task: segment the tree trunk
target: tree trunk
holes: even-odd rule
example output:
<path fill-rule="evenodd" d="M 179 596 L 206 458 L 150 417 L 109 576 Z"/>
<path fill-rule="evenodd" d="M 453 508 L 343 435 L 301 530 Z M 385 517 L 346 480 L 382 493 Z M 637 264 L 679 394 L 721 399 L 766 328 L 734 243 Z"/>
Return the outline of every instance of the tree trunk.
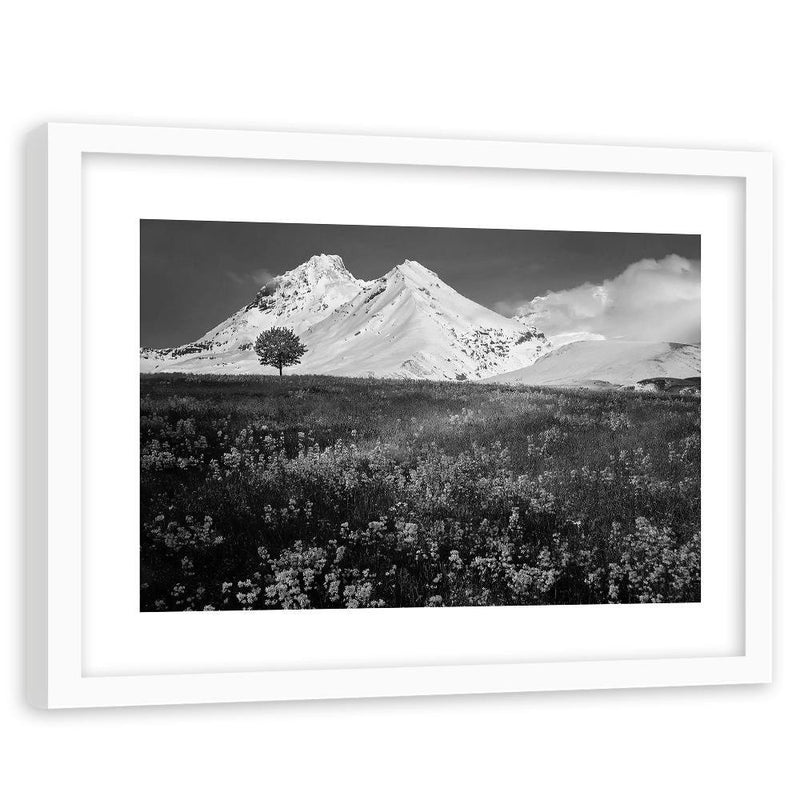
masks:
<path fill-rule="evenodd" d="M 279 375 L 282 376 L 282 363 L 279 362 L 278 367 L 279 371 Z"/>

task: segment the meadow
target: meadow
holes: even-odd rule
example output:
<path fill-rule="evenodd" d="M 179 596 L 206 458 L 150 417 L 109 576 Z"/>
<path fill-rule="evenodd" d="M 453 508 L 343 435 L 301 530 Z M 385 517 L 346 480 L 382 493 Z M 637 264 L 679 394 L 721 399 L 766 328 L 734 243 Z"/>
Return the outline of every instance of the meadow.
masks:
<path fill-rule="evenodd" d="M 652 392 L 561 390 L 521 386 L 305 376 L 200 376 L 164 374 L 141 376 L 141 610 L 146 611 L 391 607 L 472 605 L 696 602 L 700 601 L 700 397 Z"/>

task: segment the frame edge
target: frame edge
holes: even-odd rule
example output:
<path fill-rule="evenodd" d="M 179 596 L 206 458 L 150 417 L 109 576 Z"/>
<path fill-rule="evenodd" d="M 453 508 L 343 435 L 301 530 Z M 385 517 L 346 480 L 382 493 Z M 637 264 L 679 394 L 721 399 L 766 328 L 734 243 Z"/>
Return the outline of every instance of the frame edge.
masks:
<path fill-rule="evenodd" d="M 49 582 L 47 519 L 47 335 L 49 314 L 41 312 L 48 309 L 48 125 L 42 125 L 28 134 L 26 145 L 26 211 L 25 341 L 25 527 L 26 617 L 26 695 L 29 703 L 38 708 L 47 708 L 49 704 L 48 683 L 48 586 Z"/>

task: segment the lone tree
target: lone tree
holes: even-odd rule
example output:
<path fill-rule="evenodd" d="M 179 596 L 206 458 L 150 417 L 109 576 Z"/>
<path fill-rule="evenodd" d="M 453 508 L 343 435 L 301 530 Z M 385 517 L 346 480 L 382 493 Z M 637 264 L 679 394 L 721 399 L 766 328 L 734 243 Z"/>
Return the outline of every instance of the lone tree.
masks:
<path fill-rule="evenodd" d="M 278 369 L 281 376 L 284 367 L 299 363 L 302 356 L 307 350 L 306 346 L 301 343 L 298 337 L 289 328 L 281 327 L 273 327 L 260 333 L 255 343 L 254 348 L 261 364 L 272 366 Z"/>

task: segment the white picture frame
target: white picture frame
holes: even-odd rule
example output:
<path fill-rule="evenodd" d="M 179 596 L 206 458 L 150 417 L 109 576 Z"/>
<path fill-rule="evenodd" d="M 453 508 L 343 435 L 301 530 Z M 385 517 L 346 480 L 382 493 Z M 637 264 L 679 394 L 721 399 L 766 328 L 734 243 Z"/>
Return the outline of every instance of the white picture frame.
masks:
<path fill-rule="evenodd" d="M 772 165 L 769 153 L 453 140 L 71 124 L 48 124 L 31 134 L 28 153 L 27 462 L 27 577 L 28 693 L 31 704 L 44 708 L 282 700 L 756 683 L 771 681 L 772 614 L 772 408 Z M 732 178 L 743 181 L 744 295 L 745 384 L 743 437 L 745 497 L 742 610 L 744 631 L 742 652 L 734 655 L 522 662 L 310 668 L 209 672 L 202 664 L 181 673 L 94 675 L 84 671 L 84 577 L 82 503 L 93 489 L 83 481 L 82 459 L 86 392 L 82 376 L 84 217 L 82 163 L 90 154 L 101 154 L 349 164 L 416 165 L 469 169 Z"/>

